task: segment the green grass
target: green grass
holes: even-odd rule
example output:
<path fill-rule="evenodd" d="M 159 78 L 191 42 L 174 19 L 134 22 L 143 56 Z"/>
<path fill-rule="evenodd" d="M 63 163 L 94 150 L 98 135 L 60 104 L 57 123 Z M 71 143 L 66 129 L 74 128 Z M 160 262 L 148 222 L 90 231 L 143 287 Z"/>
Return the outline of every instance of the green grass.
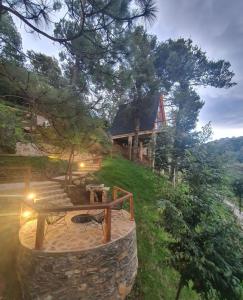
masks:
<path fill-rule="evenodd" d="M 169 261 L 171 255 L 167 247 L 167 243 L 170 238 L 164 230 L 155 225 L 158 219 L 156 203 L 159 197 L 168 199 L 173 190 L 169 182 L 164 178 L 153 174 L 150 170 L 126 160 L 118 157 L 113 159 L 109 158 L 104 161 L 102 169 L 97 173 L 97 179 L 108 186 L 112 186 L 117 185 L 133 193 L 135 205 L 135 216 L 137 228 L 138 253 L 139 265 L 138 273 L 135 285 L 129 299 L 135 300 L 167 300 L 174 299 L 179 278 L 179 274 L 170 266 Z M 199 299 L 199 296 L 189 288 L 184 288 L 180 299 L 189 300 Z"/>
<path fill-rule="evenodd" d="M 46 177 L 53 177 L 64 174 L 67 166 L 67 161 L 56 159 L 51 158 L 44 156 L 39 157 L 33 156 L 34 157 L 26 156 L 22 156 L 0 155 L 0 169 L 4 170 L 4 168 L 9 167 L 20 167 L 31 166 L 33 175 L 32 179 L 37 180 L 46 179 Z M 0 176 L 0 182 L 7 181 L 11 182 L 19 180 L 17 175 L 21 176 L 21 173 L 17 174 L 12 172 L 8 172 L 7 176 Z"/>
<path fill-rule="evenodd" d="M 21 113 L 21 114 L 25 113 L 29 112 L 28 111 L 27 107 L 22 106 L 24 105 L 17 104 L 11 101 L 9 101 L 0 97 L 0 102 L 3 106 L 4 105 L 10 109 L 11 109 L 17 112 L 17 113 Z"/>

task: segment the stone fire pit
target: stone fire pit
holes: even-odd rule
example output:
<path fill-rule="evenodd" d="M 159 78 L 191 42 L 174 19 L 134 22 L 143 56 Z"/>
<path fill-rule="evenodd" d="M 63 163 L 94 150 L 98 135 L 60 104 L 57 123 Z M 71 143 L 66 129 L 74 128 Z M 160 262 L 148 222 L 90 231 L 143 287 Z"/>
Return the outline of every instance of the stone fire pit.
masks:
<path fill-rule="evenodd" d="M 43 249 L 38 251 L 34 249 L 35 242 L 36 220 L 29 221 L 21 227 L 19 234 L 20 244 L 20 249 L 18 257 L 18 274 L 25 299 L 56 300 L 109 300 L 124 299 L 131 289 L 137 272 L 137 253 L 135 221 L 130 221 L 129 214 L 123 210 L 112 210 L 111 227 L 111 241 L 105 245 L 103 241 L 103 234 L 102 225 L 88 218 L 90 214 L 98 215 L 103 212 L 101 210 L 93 211 L 78 211 L 68 212 L 60 224 L 47 225 Z M 88 217 L 82 222 L 74 222 L 75 218 L 82 215 Z"/>

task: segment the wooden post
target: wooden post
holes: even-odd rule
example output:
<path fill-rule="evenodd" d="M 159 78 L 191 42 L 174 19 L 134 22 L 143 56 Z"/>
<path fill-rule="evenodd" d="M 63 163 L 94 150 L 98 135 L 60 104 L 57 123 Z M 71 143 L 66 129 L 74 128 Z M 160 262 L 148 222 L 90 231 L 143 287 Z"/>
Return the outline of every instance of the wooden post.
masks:
<path fill-rule="evenodd" d="M 102 192 L 102 203 L 106 203 L 107 201 L 107 192 L 108 191 L 104 190 Z"/>
<path fill-rule="evenodd" d="M 36 234 L 35 249 L 38 250 L 42 249 L 43 245 L 44 238 L 45 226 L 45 215 L 43 214 L 38 214 L 37 223 Z"/>
<path fill-rule="evenodd" d="M 151 167 L 154 172 L 155 164 L 155 155 L 156 141 L 157 135 L 156 137 L 156 133 L 154 130 L 151 137 Z"/>
<path fill-rule="evenodd" d="M 74 157 L 74 149 L 73 151 L 71 159 L 71 162 L 69 172 L 69 185 L 73 184 L 72 183 L 72 175 L 73 169 L 72 171 L 73 167 L 72 169 L 73 165 Z"/>
<path fill-rule="evenodd" d="M 113 191 L 112 199 L 113 201 L 117 199 L 117 190 L 114 186 L 113 189 L 112 193 Z"/>
<path fill-rule="evenodd" d="M 128 150 L 129 154 L 128 152 L 129 156 L 129 160 L 132 160 L 132 143 L 133 139 L 132 135 L 129 135 L 128 138 Z"/>
<path fill-rule="evenodd" d="M 143 142 L 140 142 L 139 145 L 139 160 L 142 161 L 143 161 Z"/>
<path fill-rule="evenodd" d="M 104 223 L 105 227 L 104 238 L 104 243 L 106 243 L 110 242 L 111 238 L 111 208 L 106 208 L 105 211 Z"/>
<path fill-rule="evenodd" d="M 90 204 L 94 204 L 95 201 L 94 200 L 95 196 L 94 191 L 92 188 L 90 191 Z"/>
<path fill-rule="evenodd" d="M 174 166 L 173 171 L 173 178 L 172 180 L 173 184 L 174 189 L 176 185 L 176 169 Z"/>
<path fill-rule="evenodd" d="M 134 206 L 133 199 L 133 195 L 131 194 L 129 198 L 130 206 L 130 220 L 133 221 L 134 221 Z"/>
<path fill-rule="evenodd" d="M 111 143 L 112 141 L 112 145 L 110 153 L 110 157 L 113 158 L 113 152 L 114 144 L 114 140 L 112 139 Z"/>

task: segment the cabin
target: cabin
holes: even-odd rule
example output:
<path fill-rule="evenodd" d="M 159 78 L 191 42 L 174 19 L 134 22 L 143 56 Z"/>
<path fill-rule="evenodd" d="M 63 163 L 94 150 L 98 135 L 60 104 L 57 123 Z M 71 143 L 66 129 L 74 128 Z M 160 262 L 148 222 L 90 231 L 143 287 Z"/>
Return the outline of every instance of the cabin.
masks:
<path fill-rule="evenodd" d="M 131 160 L 134 146 L 134 138 L 137 130 L 138 132 L 139 146 L 138 157 L 139 161 L 149 164 L 152 167 L 154 167 L 154 152 L 156 141 L 156 135 L 166 126 L 166 118 L 164 106 L 163 96 L 158 94 L 151 97 L 147 97 L 144 101 L 140 103 L 139 109 L 136 110 L 131 103 L 120 105 L 117 113 L 114 119 L 110 132 L 112 140 L 114 146 L 119 146 L 123 154 Z M 139 128 L 136 129 L 135 118 L 139 119 Z"/>

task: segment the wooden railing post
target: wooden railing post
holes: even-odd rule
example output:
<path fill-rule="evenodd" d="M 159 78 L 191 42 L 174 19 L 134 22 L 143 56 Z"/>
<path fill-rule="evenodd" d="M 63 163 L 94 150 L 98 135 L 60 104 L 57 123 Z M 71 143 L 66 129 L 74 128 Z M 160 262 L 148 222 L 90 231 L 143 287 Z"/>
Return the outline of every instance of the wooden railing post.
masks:
<path fill-rule="evenodd" d="M 104 223 L 105 227 L 104 234 L 104 242 L 106 243 L 110 242 L 111 238 L 111 208 L 109 207 L 110 208 L 106 208 L 105 211 Z"/>
<path fill-rule="evenodd" d="M 35 245 L 35 249 L 38 250 L 42 249 L 43 245 L 45 229 L 45 215 L 43 214 L 38 214 L 37 220 L 36 237 Z"/>
<path fill-rule="evenodd" d="M 112 194 L 113 192 L 112 199 L 113 201 L 117 199 L 117 189 L 118 188 L 114 187 L 113 188 Z"/>
<path fill-rule="evenodd" d="M 134 205 L 133 198 L 133 194 L 131 194 L 129 198 L 130 206 L 130 220 L 133 221 L 134 221 Z"/>
<path fill-rule="evenodd" d="M 132 160 L 132 155 L 133 147 L 132 143 L 133 145 L 133 137 L 134 136 L 130 135 L 128 137 L 128 152 L 129 160 Z"/>

